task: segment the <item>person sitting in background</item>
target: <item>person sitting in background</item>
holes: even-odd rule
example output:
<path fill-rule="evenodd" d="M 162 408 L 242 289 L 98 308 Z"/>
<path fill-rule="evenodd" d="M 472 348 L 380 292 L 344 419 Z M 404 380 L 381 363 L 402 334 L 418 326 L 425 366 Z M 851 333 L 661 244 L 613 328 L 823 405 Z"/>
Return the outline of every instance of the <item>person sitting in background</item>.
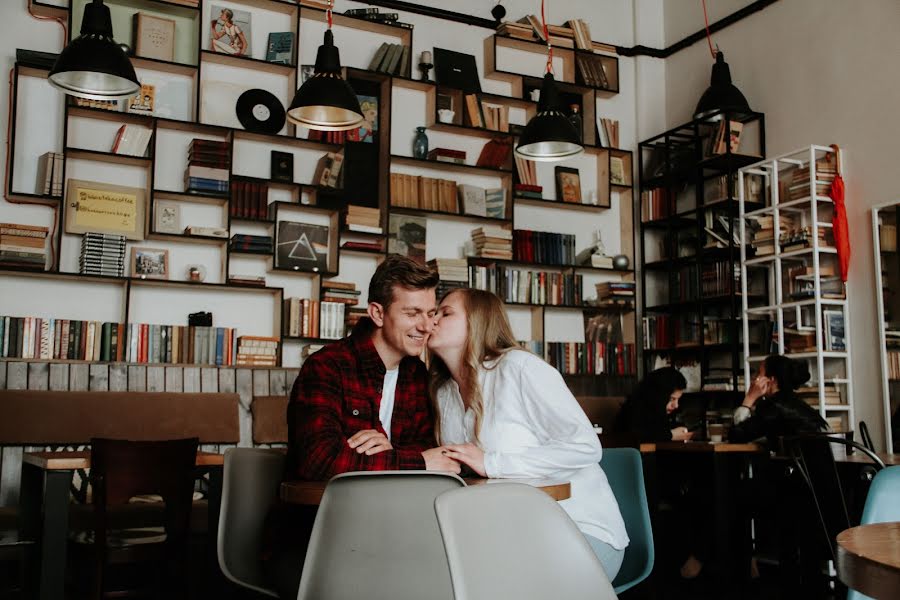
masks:
<path fill-rule="evenodd" d="M 633 432 L 638 434 L 640 442 L 682 441 L 691 439 L 694 435 L 685 427 L 675 425 L 673 421 L 679 406 L 679 401 L 687 384 L 683 375 L 675 367 L 664 367 L 648 373 L 625 403 L 617 421 L 616 427 L 619 432 Z"/>
<path fill-rule="evenodd" d="M 827 430 L 827 425 L 818 412 L 799 397 L 795 390 L 809 380 L 810 374 L 806 364 L 781 355 L 770 355 L 761 363 L 757 374 L 740 405 L 735 412 L 729 438 L 731 442 L 743 442 L 765 437 L 773 449 L 779 437 L 801 433 L 810 433 Z"/>
<path fill-rule="evenodd" d="M 583 533 L 601 562 L 610 580 L 618 574 L 629 541 L 616 499 L 599 464 L 603 451 L 591 424 L 557 370 L 535 355 L 520 348 L 512 332 L 502 301 L 492 293 L 474 289 L 458 289 L 446 295 L 439 306 L 428 347 L 433 356 L 429 370 L 431 399 L 435 406 L 435 428 L 439 444 L 444 445 L 448 457 L 460 462 L 482 477 L 501 478 L 526 478 L 547 477 L 571 481 L 571 498 L 559 502 Z"/>

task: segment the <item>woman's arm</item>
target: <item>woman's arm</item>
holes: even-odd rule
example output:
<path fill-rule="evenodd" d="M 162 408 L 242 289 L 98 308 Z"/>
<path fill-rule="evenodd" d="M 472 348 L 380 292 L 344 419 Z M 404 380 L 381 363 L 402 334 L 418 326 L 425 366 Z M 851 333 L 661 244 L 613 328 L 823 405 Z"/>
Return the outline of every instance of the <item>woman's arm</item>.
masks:
<path fill-rule="evenodd" d="M 238 28 L 238 37 L 240 41 L 240 48 L 237 54 L 242 55 L 247 54 L 248 49 L 247 46 L 247 41 L 245 36 L 243 32 Z"/>

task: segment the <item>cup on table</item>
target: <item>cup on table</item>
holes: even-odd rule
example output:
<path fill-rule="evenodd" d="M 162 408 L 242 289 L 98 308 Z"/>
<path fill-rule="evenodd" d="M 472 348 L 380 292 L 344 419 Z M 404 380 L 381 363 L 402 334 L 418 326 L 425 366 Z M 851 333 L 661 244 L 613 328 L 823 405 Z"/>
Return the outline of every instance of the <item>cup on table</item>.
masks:
<path fill-rule="evenodd" d="M 709 438 L 711 442 L 722 442 L 724 439 L 726 431 L 726 426 L 722 423 L 712 423 L 708 425 L 708 432 Z"/>

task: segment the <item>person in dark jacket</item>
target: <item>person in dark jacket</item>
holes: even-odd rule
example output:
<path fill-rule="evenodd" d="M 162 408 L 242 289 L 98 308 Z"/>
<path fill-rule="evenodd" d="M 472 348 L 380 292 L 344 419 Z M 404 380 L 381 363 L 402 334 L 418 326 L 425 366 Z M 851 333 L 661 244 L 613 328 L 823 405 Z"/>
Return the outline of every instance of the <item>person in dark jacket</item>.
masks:
<path fill-rule="evenodd" d="M 757 374 L 740 405 L 735 412 L 729 438 L 733 442 L 743 442 L 765 437 L 773 449 L 779 437 L 803 433 L 810 433 L 827 430 L 827 425 L 818 412 L 799 397 L 795 390 L 809 380 L 810 374 L 806 363 L 781 355 L 770 355 L 761 363 Z"/>
<path fill-rule="evenodd" d="M 621 432 L 633 432 L 638 434 L 640 442 L 680 441 L 691 439 L 693 432 L 688 431 L 686 427 L 675 425 L 674 418 L 679 406 L 679 400 L 686 386 L 686 379 L 675 367 L 663 367 L 649 373 L 640 383 L 635 391 L 624 404 L 617 423 L 617 429 Z"/>

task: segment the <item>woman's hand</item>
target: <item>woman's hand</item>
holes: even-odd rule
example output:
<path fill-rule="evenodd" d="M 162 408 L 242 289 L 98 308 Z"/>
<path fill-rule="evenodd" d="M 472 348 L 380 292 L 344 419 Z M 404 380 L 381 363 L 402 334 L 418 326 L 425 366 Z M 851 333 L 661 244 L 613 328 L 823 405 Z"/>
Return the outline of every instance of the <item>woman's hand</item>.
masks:
<path fill-rule="evenodd" d="M 466 465 L 473 471 L 482 477 L 487 477 L 484 465 L 484 452 L 477 446 L 471 443 L 466 444 L 448 445 L 445 448 L 446 456 L 450 458 Z"/>
<path fill-rule="evenodd" d="M 746 392 L 745 397 L 742 403 L 746 408 L 752 408 L 757 400 L 766 394 L 769 382 L 768 378 L 761 376 L 757 376 L 753 381 L 750 388 Z"/>
<path fill-rule="evenodd" d="M 671 429 L 672 439 L 674 441 L 687 441 L 692 439 L 694 435 L 694 432 L 690 431 L 684 426 Z"/>

